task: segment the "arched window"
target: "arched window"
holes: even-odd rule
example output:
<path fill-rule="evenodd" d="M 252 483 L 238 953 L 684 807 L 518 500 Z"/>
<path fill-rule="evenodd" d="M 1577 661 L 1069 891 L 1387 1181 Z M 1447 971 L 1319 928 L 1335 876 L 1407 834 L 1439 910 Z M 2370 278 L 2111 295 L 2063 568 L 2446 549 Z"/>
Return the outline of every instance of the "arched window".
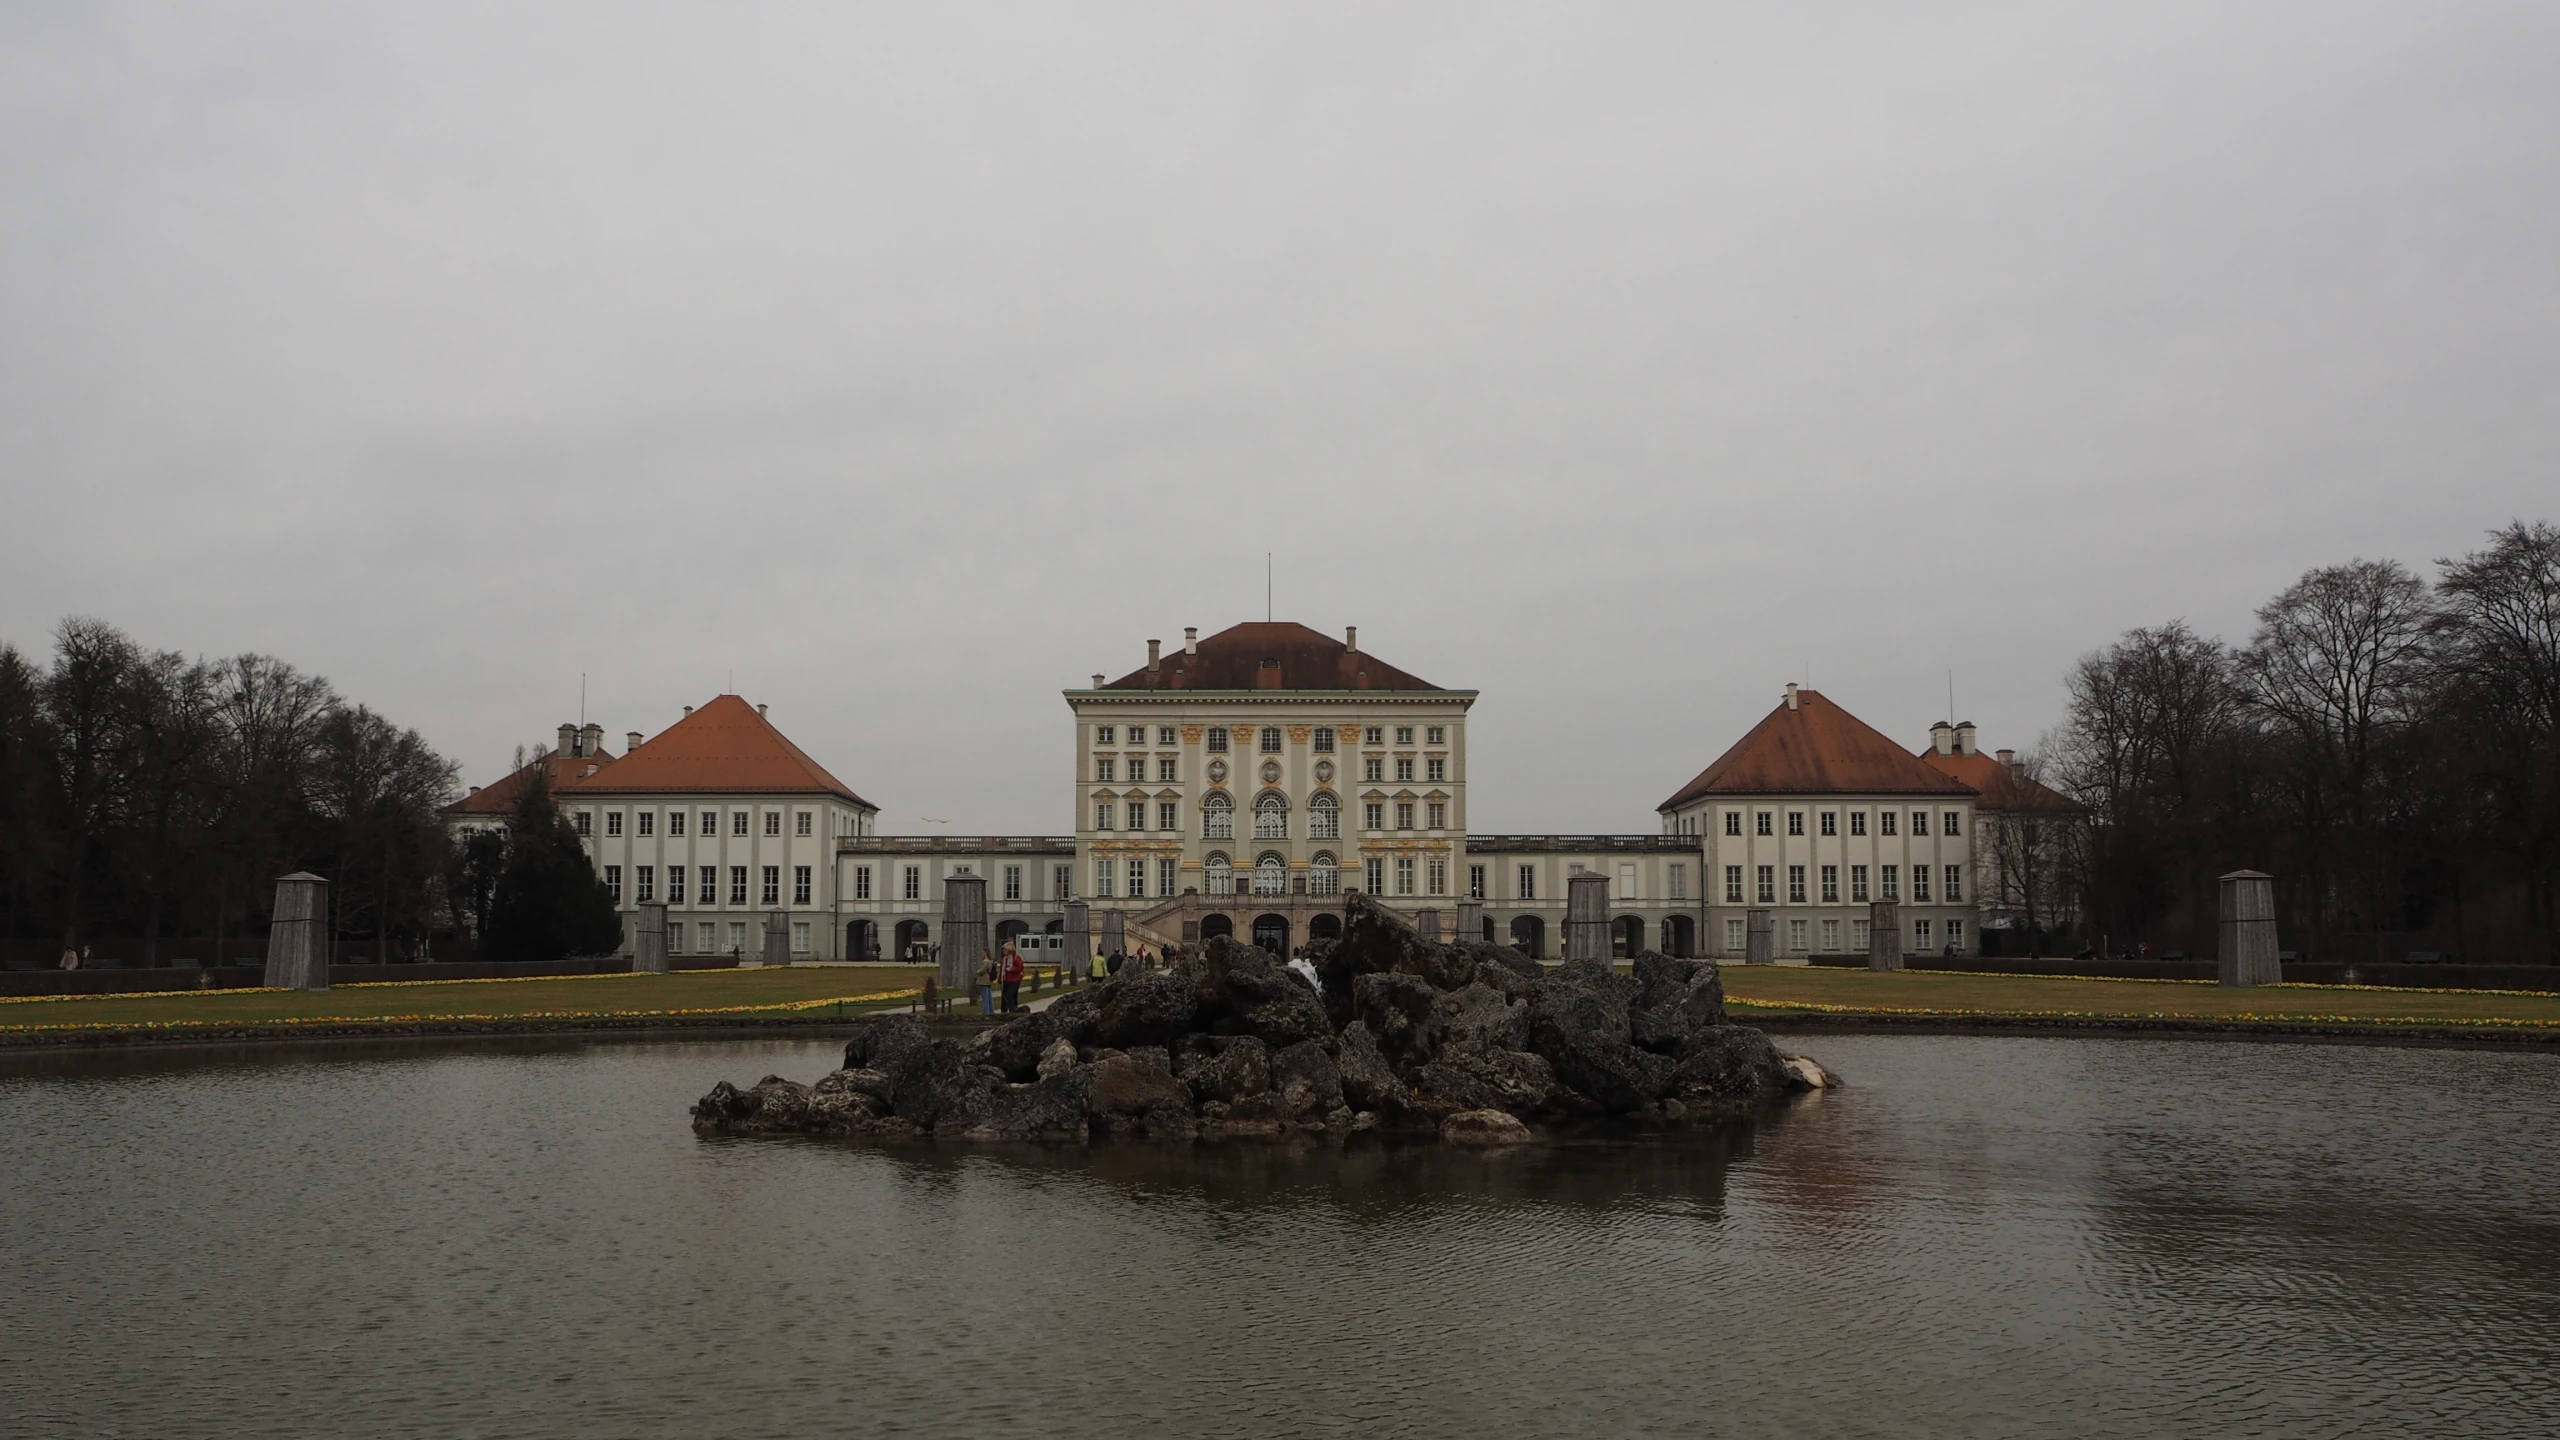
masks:
<path fill-rule="evenodd" d="M 1258 839 L 1283 839 L 1288 837 L 1288 815 L 1286 799 L 1276 793 L 1266 792 L 1256 800 L 1254 808 L 1254 836 Z"/>
<path fill-rule="evenodd" d="M 1212 792 L 1202 801 L 1202 812 L 1204 823 L 1204 839 L 1233 839 L 1233 802 L 1231 797 L 1222 792 Z"/>
<path fill-rule="evenodd" d="M 1231 895 L 1234 890 L 1234 875 L 1230 858 L 1223 853 L 1211 853 L 1203 863 L 1207 894 L 1214 895 Z"/>
<path fill-rule="evenodd" d="M 1329 852 L 1318 852 L 1310 862 L 1308 892 L 1312 895 L 1331 896 L 1339 892 L 1339 872 L 1337 858 Z"/>
<path fill-rule="evenodd" d="M 1340 816 L 1339 801 L 1329 793 L 1319 793 L 1311 799 L 1309 837 L 1316 839 L 1337 839 L 1340 834 Z"/>
<path fill-rule="evenodd" d="M 1257 859 L 1253 874 L 1253 890 L 1256 895 L 1274 896 L 1285 894 L 1287 886 L 1287 868 L 1285 858 L 1275 852 L 1265 852 Z"/>

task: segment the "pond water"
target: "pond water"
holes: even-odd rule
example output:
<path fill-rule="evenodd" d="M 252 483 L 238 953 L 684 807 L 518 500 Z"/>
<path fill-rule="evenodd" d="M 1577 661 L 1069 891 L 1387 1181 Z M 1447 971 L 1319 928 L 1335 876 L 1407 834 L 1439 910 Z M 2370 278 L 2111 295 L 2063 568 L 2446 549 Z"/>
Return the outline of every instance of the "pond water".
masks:
<path fill-rule="evenodd" d="M 684 1111 L 715 1079 L 824 1073 L 834 1042 L 532 1042 L 0 1059 L 0 1430 L 10 1435 L 1225 1435 L 2277 1436 L 2560 1434 L 2560 1057 L 2479 1051 L 2122 1040 L 1839 1036 L 1804 1042 L 1852 1083 L 1726 1135 L 1469 1154 L 1430 1148 L 914 1148 L 693 1138 Z"/>

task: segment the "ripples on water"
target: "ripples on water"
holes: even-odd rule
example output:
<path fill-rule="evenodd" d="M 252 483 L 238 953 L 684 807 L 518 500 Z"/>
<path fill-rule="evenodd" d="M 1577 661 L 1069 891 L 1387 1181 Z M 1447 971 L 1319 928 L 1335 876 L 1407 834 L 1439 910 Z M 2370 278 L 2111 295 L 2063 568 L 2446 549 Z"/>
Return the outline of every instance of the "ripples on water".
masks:
<path fill-rule="evenodd" d="M 528 1044 L 6 1061 L 0 1072 L 0 1434 L 44 1435 L 1580 1434 L 1810 1436 L 2560 1434 L 2560 1229 L 2549 1216 L 2560 1165 L 2560 1058 L 2490 1052 L 2097 1040 L 1829 1037 L 1809 1045 L 1853 1082 L 1748 1130 L 1675 1142 L 1585 1143 L 1492 1154 L 1421 1149 L 976 1149 L 694 1140 L 683 1111 L 716 1078 L 822 1074 L 833 1043 Z"/>

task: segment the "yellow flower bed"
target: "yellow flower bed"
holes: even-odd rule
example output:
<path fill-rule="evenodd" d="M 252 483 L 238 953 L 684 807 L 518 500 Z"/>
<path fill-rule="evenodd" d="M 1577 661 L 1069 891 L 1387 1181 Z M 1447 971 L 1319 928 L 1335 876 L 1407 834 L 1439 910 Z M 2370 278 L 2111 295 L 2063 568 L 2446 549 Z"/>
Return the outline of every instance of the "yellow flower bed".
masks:
<path fill-rule="evenodd" d="M 476 1022 L 496 1023 L 790 1014 L 816 1010 L 839 1004 L 886 1005 L 917 998 L 922 991 L 913 989 L 763 1004 L 625 1011 L 587 1010 L 486 1013 L 455 1012 L 201 1020 L 110 1021 L 9 1027 L 14 1032 L 59 1033 L 105 1030 L 182 1031 Z M 527 977 L 532 978 L 612 978 L 616 977 Z M 422 984 L 487 982 L 408 982 Z"/>

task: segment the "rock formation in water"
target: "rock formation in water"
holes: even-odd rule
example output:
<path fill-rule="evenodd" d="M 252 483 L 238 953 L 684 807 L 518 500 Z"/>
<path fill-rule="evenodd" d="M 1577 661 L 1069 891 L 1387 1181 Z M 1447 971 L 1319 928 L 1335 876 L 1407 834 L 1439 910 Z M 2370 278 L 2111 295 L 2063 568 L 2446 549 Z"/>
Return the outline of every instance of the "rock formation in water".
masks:
<path fill-rule="evenodd" d="M 1729 1022 L 1715 964 L 1642 953 L 1626 976 L 1602 962 L 1569 961 L 1550 973 L 1509 947 L 1427 940 L 1385 906 L 1353 894 L 1343 938 L 1314 958 L 1315 981 L 1259 949 L 1221 937 L 1179 954 L 1166 972 L 1129 971 L 961 1040 L 936 1037 L 918 1017 L 869 1019 L 845 1049 L 844 1068 L 809 1086 L 771 1076 L 744 1090 L 722 1081 L 693 1108 L 693 1127 L 702 1134 L 791 1134 L 1080 1139 L 1096 1134 L 1187 1141 L 1308 1132 L 1434 1132 L 1454 1143 L 1503 1144 L 1531 1138 L 1531 1126 L 1624 1117 L 1667 1124 L 1742 1114 L 1792 1092 L 1839 1083 L 1813 1061 L 1781 1054 L 1762 1032 Z"/>

